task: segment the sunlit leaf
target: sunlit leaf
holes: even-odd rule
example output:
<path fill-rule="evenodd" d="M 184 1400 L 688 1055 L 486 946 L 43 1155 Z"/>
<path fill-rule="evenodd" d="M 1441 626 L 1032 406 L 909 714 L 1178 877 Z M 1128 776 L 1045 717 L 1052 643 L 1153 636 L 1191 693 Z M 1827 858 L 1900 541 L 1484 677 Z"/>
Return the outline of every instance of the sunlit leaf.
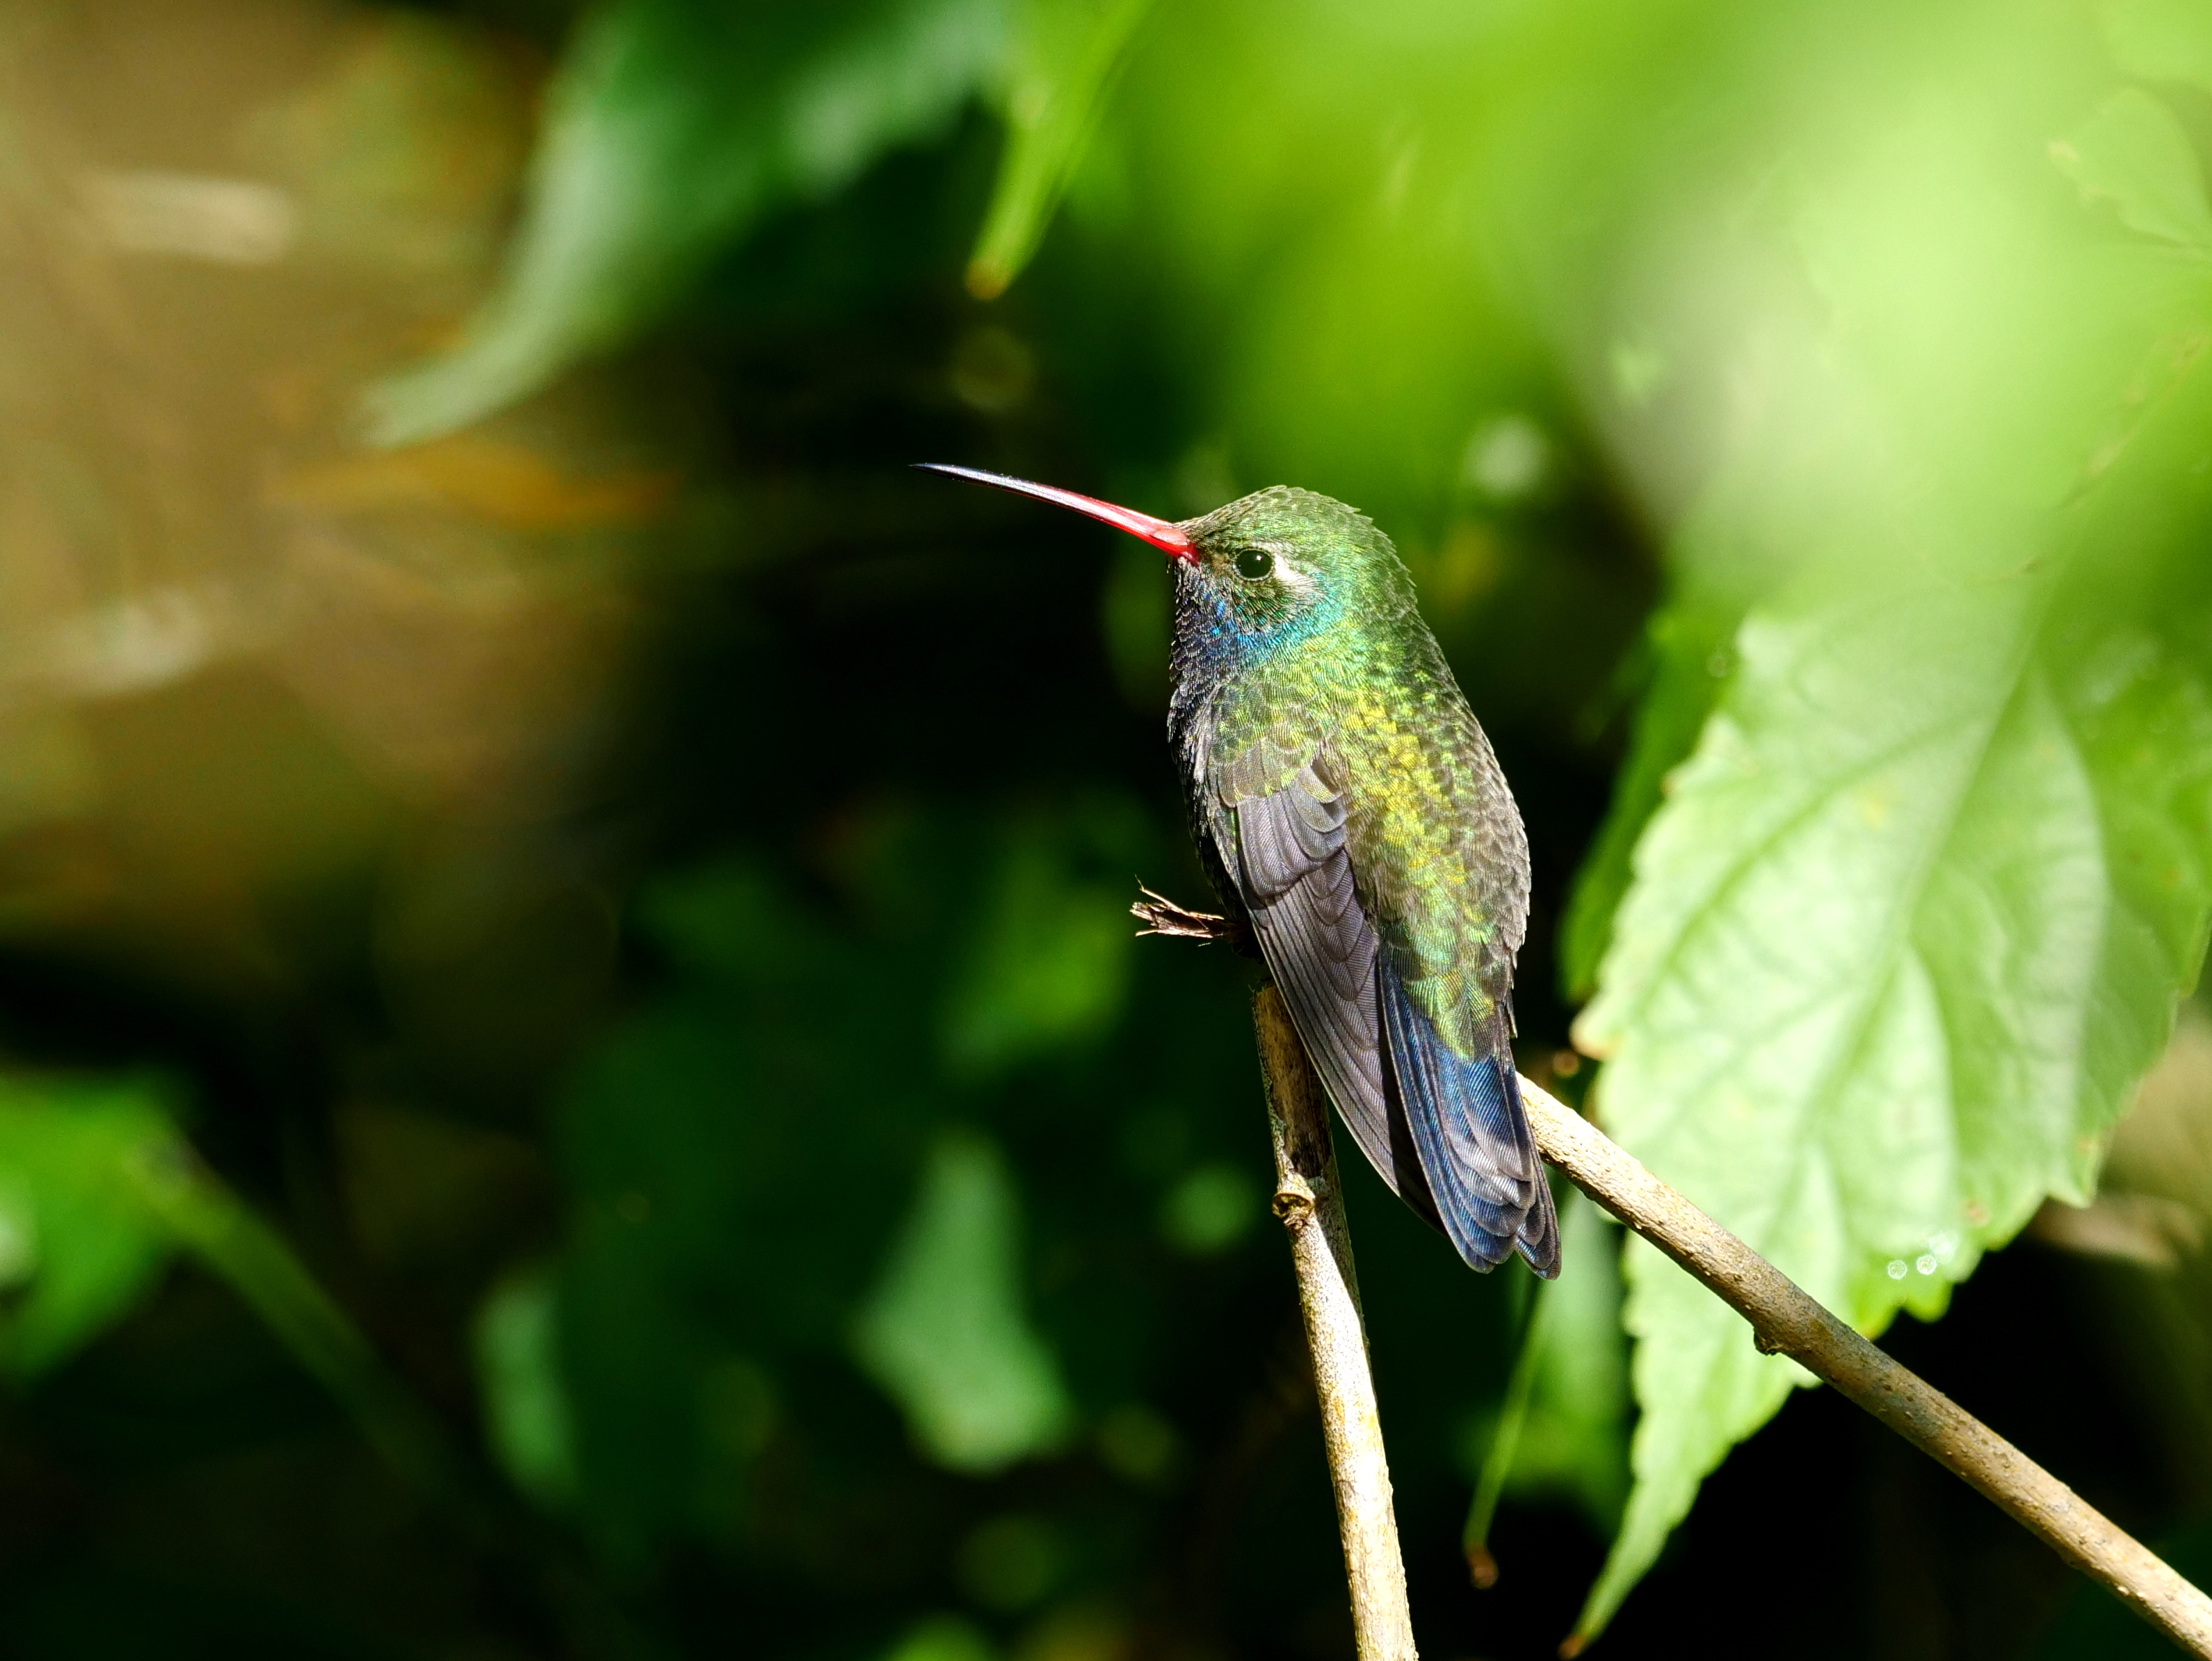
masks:
<path fill-rule="evenodd" d="M 708 7 L 672 0 L 616 0 L 586 19 L 550 89 L 526 207 L 499 285 L 450 353 L 379 386 L 367 406 L 372 435 L 386 445 L 418 441 L 470 424 L 544 385 L 575 361 L 612 346 L 672 299 L 705 259 L 784 201 L 820 198 L 844 186 L 887 149 L 938 131 L 997 64 L 1003 45 L 1003 0 L 836 0 L 792 7 Z"/>
<path fill-rule="evenodd" d="M 142 1197 L 135 1172 L 170 1149 L 176 1138 L 160 1087 L 143 1080 L 102 1082 L 11 1078 L 0 1082 L 0 1271 L 22 1295 L 0 1331 L 0 1352 L 11 1371 L 33 1374 L 59 1363 L 137 1302 L 172 1249 L 171 1233 Z"/>
<path fill-rule="evenodd" d="M 1067 1430 L 1072 1410 L 1054 1360 L 1024 1316 L 1016 1193 L 1003 1159 L 993 1145 L 970 1134 L 942 1140 L 927 1168 L 920 1196 L 880 1284 L 855 1328 L 855 1349 L 871 1372 L 903 1408 L 916 1440 L 933 1458 L 954 1469 L 992 1471 L 1055 1444 Z"/>
<path fill-rule="evenodd" d="M 2149 94 L 2131 88 L 2113 96 L 2079 128 L 2050 147 L 2053 161 L 2090 202 L 2110 201 L 2121 222 L 2137 231 L 2196 248 L 2212 249 L 2212 206 L 2208 206 L 2203 174 L 2190 138 L 2169 107 Z"/>
<path fill-rule="evenodd" d="M 1616 777 L 1612 800 L 1592 849 L 1577 873 L 1560 936 L 1561 978 L 1570 997 L 1582 1001 L 1592 994 L 1619 905 L 1631 882 L 1632 853 L 1646 824 L 1660 805 L 1668 775 L 1690 752 L 1733 665 L 1730 644 L 1737 613 L 1723 605 L 1683 600 L 1655 616 L 1646 629 L 1650 679 L 1638 706 L 1629 754 Z"/>
<path fill-rule="evenodd" d="M 2014 1234 L 2047 1195 L 2086 1201 L 2106 1131 L 2163 1039 L 2176 992 L 2195 971 L 2212 883 L 2212 698 L 2148 641 L 2114 636 L 2079 658 L 2051 656 L 2048 580 L 2023 574 L 2001 583 L 1923 583 L 1879 597 L 1817 588 L 1756 612 L 1742 630 L 1739 674 L 1637 853 L 1638 876 L 1578 1039 L 1609 1061 L 1599 1088 L 1609 1130 L 1859 1329 L 1878 1333 L 1901 1306 L 1933 1317 L 1984 1250 Z M 1757 1354 L 1745 1323 L 1648 1246 L 1632 1241 L 1627 1262 L 1639 1421 L 1632 1452 L 1636 1482 L 1621 1535 L 1582 1621 L 1595 1633 L 1653 1559 L 1705 1474 L 1808 1376 L 1786 1360 Z"/>
<path fill-rule="evenodd" d="M 2118 65 L 2130 75 L 2147 80 L 2183 82 L 2212 90 L 2212 15 L 2192 0 L 2106 0 L 2100 10 L 2106 40 Z"/>
<path fill-rule="evenodd" d="M 1139 23 L 1150 9 L 1152 0 L 1023 0 L 1006 98 L 1007 141 L 994 194 L 967 275 L 969 289 L 981 298 L 996 297 L 1013 281 L 1035 252 L 1067 179 L 1079 161 L 1099 106 Z"/>

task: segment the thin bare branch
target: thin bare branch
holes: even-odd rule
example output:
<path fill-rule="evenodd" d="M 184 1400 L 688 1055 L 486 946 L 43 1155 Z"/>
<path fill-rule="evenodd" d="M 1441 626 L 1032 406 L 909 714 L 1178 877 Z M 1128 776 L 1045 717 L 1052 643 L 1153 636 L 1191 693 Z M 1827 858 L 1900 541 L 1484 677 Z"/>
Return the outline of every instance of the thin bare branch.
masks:
<path fill-rule="evenodd" d="M 1277 1182 L 1273 1208 L 1289 1234 L 1344 1550 L 1358 1661 L 1417 1661 L 1387 1462 L 1364 1336 L 1364 1317 L 1322 1090 L 1277 990 L 1272 984 L 1261 987 L 1254 1001 L 1254 1019 L 1267 1090 Z"/>
<path fill-rule="evenodd" d="M 2212 1658 L 2212 1600 L 2040 1467 L 1807 1294 L 1784 1274 L 1656 1177 L 1586 1120 L 1524 1077 L 1521 1091 L 1543 1154 L 1601 1206 L 1658 1248 L 1750 1322 L 1761 1351 L 1787 1354 L 1966 1482 L 2187 1652 Z"/>

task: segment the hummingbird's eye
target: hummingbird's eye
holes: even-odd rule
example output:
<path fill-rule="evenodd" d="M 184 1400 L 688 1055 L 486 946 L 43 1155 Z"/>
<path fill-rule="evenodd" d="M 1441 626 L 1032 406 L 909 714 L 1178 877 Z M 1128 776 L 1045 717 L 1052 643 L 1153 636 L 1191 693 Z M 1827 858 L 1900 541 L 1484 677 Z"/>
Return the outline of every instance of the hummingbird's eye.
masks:
<path fill-rule="evenodd" d="M 1234 568 L 1239 575 L 1249 580 L 1261 580 L 1272 574 L 1274 565 L 1273 554 L 1262 549 L 1247 549 L 1237 553 L 1234 559 Z"/>

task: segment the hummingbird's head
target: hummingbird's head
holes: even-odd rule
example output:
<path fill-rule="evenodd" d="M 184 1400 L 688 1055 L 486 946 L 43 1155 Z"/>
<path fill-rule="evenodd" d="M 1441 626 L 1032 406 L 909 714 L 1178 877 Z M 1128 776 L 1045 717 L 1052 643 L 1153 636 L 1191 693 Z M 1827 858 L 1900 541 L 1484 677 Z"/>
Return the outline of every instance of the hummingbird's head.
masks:
<path fill-rule="evenodd" d="M 1367 610 L 1403 585 L 1405 573 L 1388 540 L 1366 517 L 1338 501 L 1305 490 L 1279 485 L 1255 493 L 1177 526 L 1190 541 L 1192 554 L 1176 570 L 1181 596 L 1194 614 L 1189 622 L 1215 640 L 1232 641 L 1241 654 L 1259 654 L 1310 637 L 1352 609 Z"/>
<path fill-rule="evenodd" d="M 1172 560 L 1184 628 L 1196 630 L 1206 655 L 1249 658 L 1310 637 L 1352 608 L 1380 607 L 1400 599 L 1411 605 L 1407 576 L 1389 541 L 1370 520 L 1340 502 L 1305 490 L 1279 486 L 1254 493 L 1196 519 L 1176 523 L 1051 486 L 948 465 L 921 464 L 927 468 L 1070 508 L 1152 543 Z"/>

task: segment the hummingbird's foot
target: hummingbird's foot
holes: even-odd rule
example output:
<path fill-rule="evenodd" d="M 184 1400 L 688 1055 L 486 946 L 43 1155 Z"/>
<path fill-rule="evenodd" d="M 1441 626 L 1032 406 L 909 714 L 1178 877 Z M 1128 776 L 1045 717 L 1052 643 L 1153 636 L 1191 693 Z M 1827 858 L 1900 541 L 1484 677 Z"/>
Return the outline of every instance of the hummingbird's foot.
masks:
<path fill-rule="evenodd" d="M 1205 944 L 1224 940 L 1243 955 L 1256 955 L 1250 929 L 1242 922 L 1218 915 L 1192 911 L 1164 897 L 1139 882 L 1140 899 L 1132 904 L 1130 913 L 1146 926 L 1139 931 L 1140 935 L 1152 934 L 1194 939 Z"/>

